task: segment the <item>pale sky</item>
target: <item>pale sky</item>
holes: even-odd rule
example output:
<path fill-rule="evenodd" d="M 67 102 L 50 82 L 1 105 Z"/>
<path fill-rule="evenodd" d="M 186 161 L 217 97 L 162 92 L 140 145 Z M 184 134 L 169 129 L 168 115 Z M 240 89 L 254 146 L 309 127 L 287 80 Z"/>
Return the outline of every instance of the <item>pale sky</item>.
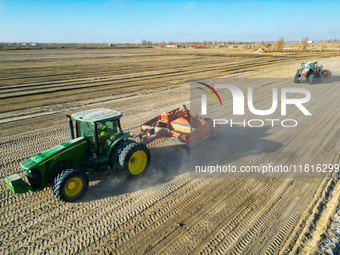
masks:
<path fill-rule="evenodd" d="M 340 39 L 340 20 L 339 15 L 340 1 L 214 1 L 121 1 L 99 0 L 95 1 L 85 0 L 33 0 L 29 1 L 11 0 L 0 0 L 0 42 L 93 43 L 139 43 L 143 39 L 154 42 L 167 41 L 173 41 L 178 42 L 211 40 L 224 41 L 274 41 L 283 36 L 287 41 L 298 40 L 303 36 L 308 36 L 312 40 Z"/>

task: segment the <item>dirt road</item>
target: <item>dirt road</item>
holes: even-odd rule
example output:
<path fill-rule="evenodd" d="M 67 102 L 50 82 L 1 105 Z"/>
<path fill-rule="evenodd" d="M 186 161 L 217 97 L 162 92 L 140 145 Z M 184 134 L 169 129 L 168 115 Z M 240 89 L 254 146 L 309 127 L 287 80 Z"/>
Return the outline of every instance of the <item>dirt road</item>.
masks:
<path fill-rule="evenodd" d="M 38 193 L 12 194 L 6 187 L 3 177 L 15 173 L 22 175 L 19 162 L 43 150 L 68 140 L 68 133 L 65 114 L 97 107 L 110 108 L 123 112 L 122 127 L 137 134 L 139 124 L 164 111 L 173 109 L 184 103 L 189 105 L 189 78 L 223 77 L 262 78 L 268 79 L 293 77 L 302 59 L 307 57 L 302 55 L 272 56 L 239 52 L 230 54 L 220 51 L 199 51 L 193 50 L 165 51 L 141 49 L 134 51 L 63 51 L 59 54 L 52 51 L 40 52 L 1 53 L 0 102 L 1 147 L 0 164 L 0 254 L 41 253 L 68 254 L 78 253 L 133 254 L 267 254 L 309 253 L 317 249 L 317 243 L 325 225 L 336 209 L 340 188 L 340 184 L 336 178 L 319 179 L 310 178 L 192 178 L 189 168 L 190 154 L 183 146 L 173 141 L 163 140 L 151 144 L 152 163 L 147 174 L 140 179 L 131 181 L 90 175 L 90 186 L 83 198 L 75 203 L 63 203 L 54 199 L 50 186 Z M 295 84 L 291 81 L 282 80 L 281 86 L 297 86 L 309 89 L 313 97 L 307 106 L 313 114 L 313 120 L 302 118 L 294 131 L 264 127 L 255 131 L 249 128 L 221 129 L 220 138 L 228 141 L 222 160 L 235 165 L 266 163 L 338 163 L 340 158 L 340 131 L 338 127 L 339 114 L 338 97 L 340 88 L 338 80 L 320 85 Z M 336 75 L 340 75 L 339 57 L 328 57 L 319 60 Z M 266 107 L 270 101 L 265 95 L 273 84 L 266 87 L 255 97 L 258 108 Z M 293 110 L 291 117 L 298 115 L 300 110 Z M 319 59 L 321 55 L 315 55 L 312 59 Z"/>

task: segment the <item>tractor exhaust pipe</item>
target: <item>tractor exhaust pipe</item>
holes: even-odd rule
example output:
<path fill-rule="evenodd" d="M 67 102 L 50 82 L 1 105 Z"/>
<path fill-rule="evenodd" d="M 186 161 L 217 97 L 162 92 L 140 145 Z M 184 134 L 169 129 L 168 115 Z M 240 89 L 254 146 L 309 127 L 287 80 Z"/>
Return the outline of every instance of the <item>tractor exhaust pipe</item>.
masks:
<path fill-rule="evenodd" d="M 71 119 L 70 115 L 65 115 L 68 117 L 68 121 L 69 131 L 71 141 L 73 139 L 74 139 L 73 125 L 72 118 Z"/>

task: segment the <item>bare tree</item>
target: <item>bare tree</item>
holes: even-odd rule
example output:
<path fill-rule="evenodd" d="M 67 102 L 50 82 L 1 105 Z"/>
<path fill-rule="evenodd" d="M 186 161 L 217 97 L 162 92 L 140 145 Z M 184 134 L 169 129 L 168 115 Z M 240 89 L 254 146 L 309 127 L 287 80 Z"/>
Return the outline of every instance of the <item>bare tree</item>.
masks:
<path fill-rule="evenodd" d="M 324 50 L 324 43 L 322 43 L 320 48 L 320 52 L 323 52 Z"/>
<path fill-rule="evenodd" d="M 282 37 L 280 38 L 279 38 L 276 42 L 274 46 L 274 49 L 277 51 L 282 51 L 284 47 L 285 42 L 284 41 L 283 37 Z"/>
<path fill-rule="evenodd" d="M 307 46 L 307 41 L 308 43 L 309 37 L 307 36 L 304 37 L 303 38 L 302 36 L 301 41 L 298 47 L 298 50 L 302 50 L 302 51 L 306 50 Z"/>
<path fill-rule="evenodd" d="M 260 46 L 260 47 L 264 49 L 266 47 L 266 43 L 263 41 L 261 41 Z"/>
<path fill-rule="evenodd" d="M 143 39 L 144 40 L 141 40 L 142 47 L 145 47 L 147 45 L 147 41 Z"/>

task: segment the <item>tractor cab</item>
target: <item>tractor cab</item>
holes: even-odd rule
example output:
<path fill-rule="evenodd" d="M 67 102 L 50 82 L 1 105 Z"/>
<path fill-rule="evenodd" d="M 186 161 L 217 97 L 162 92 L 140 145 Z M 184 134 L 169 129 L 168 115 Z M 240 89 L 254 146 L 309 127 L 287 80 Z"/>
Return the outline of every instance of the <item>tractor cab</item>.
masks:
<path fill-rule="evenodd" d="M 303 69 L 307 69 L 314 70 L 318 69 L 317 63 L 319 62 L 316 61 L 307 61 L 301 64 L 302 68 Z"/>
<path fill-rule="evenodd" d="M 101 108 L 97 109 L 89 110 L 73 114 L 72 116 L 76 121 L 76 138 L 82 137 L 86 137 L 88 141 L 90 151 L 99 155 L 106 154 L 109 149 L 111 145 L 116 139 L 117 136 L 123 134 L 120 124 L 120 118 L 122 115 L 122 113 L 113 110 L 107 109 L 102 109 Z"/>

